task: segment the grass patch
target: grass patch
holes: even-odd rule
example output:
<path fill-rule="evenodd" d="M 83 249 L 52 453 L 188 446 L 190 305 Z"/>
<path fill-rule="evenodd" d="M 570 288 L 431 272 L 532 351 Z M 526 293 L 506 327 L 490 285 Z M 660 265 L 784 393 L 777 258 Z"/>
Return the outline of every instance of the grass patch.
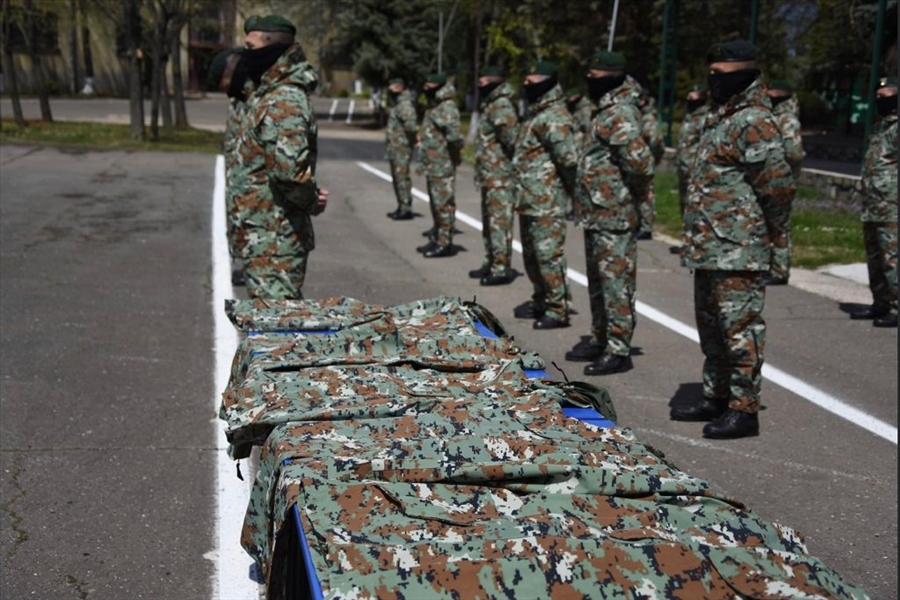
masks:
<path fill-rule="evenodd" d="M 792 265 L 812 269 L 831 264 L 842 264 L 866 262 L 858 204 L 835 202 L 821 199 L 821 195 L 814 189 L 806 186 L 799 186 L 792 213 L 792 240 L 793 244 Z M 683 231 L 678 200 L 677 174 L 670 172 L 658 172 L 654 179 L 657 208 L 656 227 L 666 234 L 678 238 Z"/>
<path fill-rule="evenodd" d="M 149 128 L 145 128 L 148 139 L 143 141 L 130 140 L 130 125 L 76 122 L 49 122 L 31 121 L 26 128 L 18 128 L 12 119 L 2 119 L 0 123 L 0 143 L 12 143 L 33 144 L 95 150 L 142 150 L 176 152 L 220 153 L 223 134 L 193 128 L 181 129 L 165 132 L 160 128 L 160 139 L 156 141 L 149 141 Z"/>

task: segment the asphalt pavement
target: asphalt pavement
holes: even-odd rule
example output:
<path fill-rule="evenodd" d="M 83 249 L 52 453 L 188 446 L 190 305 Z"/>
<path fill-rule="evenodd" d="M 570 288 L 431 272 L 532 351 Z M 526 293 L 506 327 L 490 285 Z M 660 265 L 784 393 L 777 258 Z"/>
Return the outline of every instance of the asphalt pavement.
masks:
<path fill-rule="evenodd" d="M 214 322 L 212 260 L 214 157 L 188 154 L 84 153 L 0 145 L 0 375 L 0 539 L 3 555 L 0 598 L 210 598 L 221 563 L 215 554 L 215 508 L 223 497 L 238 496 L 248 485 L 235 477 L 215 483 L 221 452 L 216 444 Z M 395 223 L 384 216 L 396 206 L 383 157 L 383 133 L 333 120 L 320 122 L 319 183 L 332 191 L 328 210 L 315 219 L 317 246 L 310 259 L 306 297 L 350 296 L 372 303 L 394 304 L 441 294 L 473 298 L 493 311 L 522 345 L 543 355 L 555 376 L 589 380 L 610 389 L 622 425 L 667 454 L 672 462 L 771 521 L 800 530 L 813 554 L 876 598 L 895 598 L 897 590 L 897 332 L 848 319 L 847 311 L 870 301 L 866 285 L 843 276 L 795 270 L 790 285 L 767 291 L 767 366 L 760 437 L 731 441 L 704 440 L 700 424 L 670 422 L 667 408 L 673 398 L 699 394 L 702 357 L 689 332 L 693 322 L 692 276 L 678 265 L 664 238 L 639 243 L 638 293 L 641 308 L 635 338 L 634 371 L 600 378 L 581 375 L 582 364 L 564 361 L 564 352 L 589 331 L 588 294 L 577 278 L 585 270 L 581 233 L 570 227 L 566 251 L 572 274 L 572 328 L 539 332 L 512 316 L 512 308 L 530 296 L 530 284 L 522 274 L 509 286 L 485 288 L 465 275 L 481 263 L 480 211 L 470 169 L 462 168 L 458 177 L 458 256 L 427 260 L 415 251 L 431 221 L 426 201 L 415 200 L 416 220 Z M 515 255 L 514 268 L 524 274 L 521 256 Z"/>

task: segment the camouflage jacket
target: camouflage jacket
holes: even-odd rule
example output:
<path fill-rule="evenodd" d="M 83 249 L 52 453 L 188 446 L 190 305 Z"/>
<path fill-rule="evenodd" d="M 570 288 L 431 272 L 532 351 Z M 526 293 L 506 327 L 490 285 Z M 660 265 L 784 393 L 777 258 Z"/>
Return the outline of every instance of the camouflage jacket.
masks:
<path fill-rule="evenodd" d="M 318 86 L 314 68 L 302 59 L 303 52 L 299 44 L 293 44 L 263 76 L 259 86 L 248 99 L 237 150 L 241 179 L 234 182 L 242 203 L 248 210 L 243 219 L 242 225 L 247 235 L 246 256 L 295 254 L 300 249 L 311 250 L 314 246 L 310 216 L 317 199 L 315 173 L 317 150 L 317 123 L 308 97 Z"/>
<path fill-rule="evenodd" d="M 698 269 L 765 271 L 770 267 L 770 234 L 782 234 L 788 225 L 789 207 L 795 191 L 790 168 L 785 160 L 780 132 L 770 109 L 761 80 L 757 79 L 745 90 L 721 106 L 711 108 L 706 118 L 688 184 L 688 197 L 685 205 L 682 262 L 687 268 Z"/>
<path fill-rule="evenodd" d="M 475 183 L 477 187 L 492 188 L 509 186 L 512 182 L 514 175 L 511 161 L 515 150 L 515 144 L 518 133 L 518 114 L 513 100 L 514 94 L 513 89 L 505 82 L 496 88 L 485 98 L 481 100 L 475 151 Z"/>
<path fill-rule="evenodd" d="M 408 90 L 404 90 L 397 97 L 389 112 L 386 130 L 386 157 L 390 160 L 402 157 L 408 160 L 412 157 L 412 151 L 415 145 L 415 138 L 418 130 L 417 117 L 412 95 Z"/>
<path fill-rule="evenodd" d="M 578 158 L 574 135 L 575 124 L 565 105 L 559 85 L 549 91 L 536 103 L 530 107 L 531 117 L 523 123 L 520 129 L 513 161 L 521 193 L 517 210 L 520 214 L 532 216 L 564 216 L 569 196 L 573 194 Z"/>
<path fill-rule="evenodd" d="M 687 176 L 692 165 L 701 134 L 704 121 L 709 110 L 709 103 L 704 105 L 685 115 L 680 127 L 678 141 L 676 156 L 676 166 L 678 174 L 683 177 Z"/>
<path fill-rule="evenodd" d="M 236 150 L 239 138 L 241 125 L 245 106 L 244 102 L 234 98 L 230 98 L 226 120 L 226 127 L 223 140 L 223 152 L 225 160 L 226 171 L 231 170 L 237 161 Z"/>
<path fill-rule="evenodd" d="M 426 111 L 422 123 L 419 143 L 420 155 L 426 176 L 437 177 L 449 177 L 455 174 L 456 164 L 464 142 L 461 133 L 460 115 L 455 100 L 456 93 L 453 84 L 447 83 L 437 90 L 433 103 Z"/>
<path fill-rule="evenodd" d="M 588 96 L 582 95 L 571 112 L 576 128 L 576 144 L 579 149 L 589 142 L 589 132 L 593 115 L 596 109 Z"/>
<path fill-rule="evenodd" d="M 651 96 L 640 108 L 640 113 L 641 133 L 651 152 L 654 160 L 658 165 L 664 154 L 665 146 L 659 124 L 655 101 Z"/>
<path fill-rule="evenodd" d="M 782 102 L 773 108 L 773 112 L 783 139 L 785 159 L 791 167 L 794 174 L 798 175 L 805 155 L 801 133 L 801 124 L 799 118 L 799 103 L 795 94 L 787 100 Z"/>
<path fill-rule="evenodd" d="M 623 85 L 602 96 L 598 102 L 598 110 L 593 119 L 578 165 L 578 185 L 575 206 L 576 222 L 587 229 L 596 230 L 600 229 L 620 231 L 632 229 L 637 226 L 636 200 L 646 197 L 654 171 L 653 156 L 641 133 L 640 113 L 631 99 L 629 90 Z"/>
<path fill-rule="evenodd" d="M 869 138 L 862 175 L 863 208 L 862 221 L 873 222 L 898 222 L 898 116 L 894 114 L 882 119 L 875 127 Z"/>

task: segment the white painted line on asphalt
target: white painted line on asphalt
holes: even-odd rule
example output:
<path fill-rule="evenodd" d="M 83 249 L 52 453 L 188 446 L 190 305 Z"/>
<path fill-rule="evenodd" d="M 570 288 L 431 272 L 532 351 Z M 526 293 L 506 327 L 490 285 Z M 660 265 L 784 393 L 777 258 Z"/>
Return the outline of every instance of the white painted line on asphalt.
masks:
<path fill-rule="evenodd" d="M 332 121 L 338 105 L 338 100 L 334 99 L 332 102 L 329 112 L 329 121 Z"/>
<path fill-rule="evenodd" d="M 250 488 L 247 481 L 237 480 L 235 463 L 227 454 L 228 443 L 225 434 L 225 423 L 215 417 L 216 442 L 215 523 L 214 550 L 204 556 L 214 562 L 212 599 L 259 600 L 259 585 L 249 578 L 253 561 L 240 545 L 241 529 L 249 498 Z M 231 281 L 231 263 L 226 237 L 224 157 L 220 155 L 216 159 L 214 191 L 212 201 L 212 267 L 215 369 L 213 408 L 218 413 L 222 393 L 227 385 L 231 365 L 238 343 L 238 335 L 224 312 L 224 301 L 234 297 Z"/>
<path fill-rule="evenodd" d="M 348 110 L 347 118 L 346 119 L 346 123 L 350 124 L 352 120 L 352 117 L 355 106 L 355 100 L 351 99 L 349 103 Z"/>
<path fill-rule="evenodd" d="M 831 395 L 769 364 L 764 364 L 762 372 L 763 377 L 835 415 L 852 423 L 896 445 L 898 441 L 897 427 L 870 415 Z M 699 344 L 699 333 L 693 328 L 640 301 L 636 301 L 636 311 L 643 316 Z M 457 210 L 455 217 L 479 231 L 483 230 L 481 221 Z M 391 175 L 363 162 L 357 162 L 358 166 L 388 182 L 392 182 Z M 587 276 L 570 268 L 566 270 L 569 279 L 587 288 Z M 428 203 L 428 195 L 414 188 L 413 195 Z M 518 252 L 522 252 L 521 244 L 516 241 L 513 247 Z"/>

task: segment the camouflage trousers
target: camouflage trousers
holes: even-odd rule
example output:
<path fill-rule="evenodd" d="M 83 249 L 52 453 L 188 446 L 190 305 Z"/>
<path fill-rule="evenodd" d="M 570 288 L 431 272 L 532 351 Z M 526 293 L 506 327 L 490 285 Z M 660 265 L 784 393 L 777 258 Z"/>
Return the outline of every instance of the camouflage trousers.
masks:
<path fill-rule="evenodd" d="M 764 273 L 747 271 L 695 270 L 694 276 L 695 315 L 701 348 L 705 358 L 703 368 L 703 396 L 712 399 L 729 399 L 729 409 L 752 413 L 758 412 L 766 328 L 763 313 L 765 297 Z"/>
<path fill-rule="evenodd" d="M 636 320 L 634 311 L 636 286 L 637 254 L 636 236 L 634 231 L 584 230 L 586 266 L 592 323 L 592 338 L 606 353 L 625 357 L 629 355 Z"/>
<path fill-rule="evenodd" d="M 785 230 L 779 235 L 771 236 L 771 259 L 770 272 L 772 276 L 785 279 L 789 279 L 792 249 L 791 235 L 790 206 L 789 204 L 787 217 L 785 220 Z"/>
<path fill-rule="evenodd" d="M 510 272 L 511 261 L 515 199 L 511 190 L 506 187 L 483 187 L 481 191 L 482 235 L 485 251 L 485 256 L 482 266 L 482 270 L 496 276 L 507 276 Z"/>
<path fill-rule="evenodd" d="M 688 178 L 687 174 L 679 173 L 678 178 L 679 205 L 680 215 L 683 217 L 685 210 L 688 194 Z"/>
<path fill-rule="evenodd" d="M 395 194 L 398 204 L 400 210 L 412 210 L 412 184 L 410 172 L 410 163 L 411 157 L 398 157 L 390 160 L 390 168 L 392 176 L 392 181 Z"/>
<path fill-rule="evenodd" d="M 547 316 L 562 321 L 568 321 L 568 312 L 569 292 L 566 277 L 567 264 L 564 253 L 564 248 L 567 229 L 564 216 L 538 216 L 520 215 L 520 232 L 525 270 L 533 286 L 532 298 L 536 306 L 542 308 Z"/>
<path fill-rule="evenodd" d="M 651 187 L 650 191 L 645 198 L 638 200 L 637 204 L 639 219 L 639 230 L 642 232 L 652 232 L 655 221 L 656 214 L 655 201 L 655 196 Z"/>
<path fill-rule="evenodd" d="M 238 196 L 232 191 L 232 187 L 229 183 L 228 175 L 226 170 L 226 187 L 225 200 L 226 222 L 226 235 L 230 256 L 234 259 L 238 259 L 242 254 L 242 249 L 246 242 L 241 223 L 241 207 L 238 201 Z"/>
<path fill-rule="evenodd" d="M 304 250 L 290 255 L 274 255 L 248 256 L 243 258 L 243 269 L 247 294 L 251 298 L 282 299 L 303 299 L 302 288 L 305 280 L 308 258 L 308 252 Z"/>
<path fill-rule="evenodd" d="M 455 175 L 448 177 L 426 177 L 427 187 L 434 224 L 435 241 L 439 246 L 451 246 L 455 221 L 456 206 L 455 199 Z"/>
<path fill-rule="evenodd" d="M 877 311 L 887 310 L 894 315 L 898 314 L 898 222 L 863 222 L 864 245 L 866 250 L 869 284 L 873 298 L 873 308 Z"/>

